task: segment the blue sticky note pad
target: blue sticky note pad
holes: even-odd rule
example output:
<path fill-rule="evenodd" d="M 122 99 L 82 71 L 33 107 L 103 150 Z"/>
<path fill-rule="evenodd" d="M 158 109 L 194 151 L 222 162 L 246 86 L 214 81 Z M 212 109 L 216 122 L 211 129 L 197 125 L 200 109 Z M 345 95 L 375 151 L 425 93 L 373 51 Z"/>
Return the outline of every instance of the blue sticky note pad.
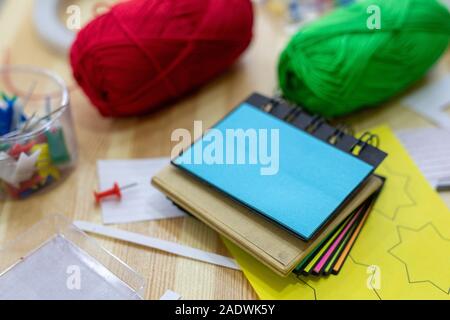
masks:
<path fill-rule="evenodd" d="M 305 240 L 309 240 L 338 209 L 351 194 L 373 171 L 374 167 L 352 155 L 348 154 L 281 120 L 251 105 L 244 103 L 234 110 L 180 156 L 173 160 L 173 164 L 218 189 L 239 202 L 279 224 Z"/>

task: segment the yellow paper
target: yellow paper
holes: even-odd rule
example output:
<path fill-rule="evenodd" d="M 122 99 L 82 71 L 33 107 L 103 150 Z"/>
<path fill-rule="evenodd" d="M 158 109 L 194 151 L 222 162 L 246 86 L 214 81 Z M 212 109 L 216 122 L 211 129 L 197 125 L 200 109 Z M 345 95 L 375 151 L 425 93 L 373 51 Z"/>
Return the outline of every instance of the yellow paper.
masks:
<path fill-rule="evenodd" d="M 370 131 L 379 135 L 381 142 L 380 148 L 390 154 L 376 172 L 388 178 L 386 184 L 339 275 L 320 278 L 315 277 L 291 276 L 287 278 L 280 277 L 258 262 L 252 257 L 228 241 L 225 243 L 242 268 L 246 276 L 261 299 L 450 299 L 450 211 L 445 204 L 424 178 L 403 147 L 388 127 L 379 127 Z"/>

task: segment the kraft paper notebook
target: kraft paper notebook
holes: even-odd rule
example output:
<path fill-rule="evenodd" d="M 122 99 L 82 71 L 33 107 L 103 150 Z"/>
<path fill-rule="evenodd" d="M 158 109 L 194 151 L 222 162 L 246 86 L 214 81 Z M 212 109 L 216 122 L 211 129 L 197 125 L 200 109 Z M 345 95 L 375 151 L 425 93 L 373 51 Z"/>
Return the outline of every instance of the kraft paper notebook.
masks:
<path fill-rule="evenodd" d="M 335 215 L 341 210 L 342 206 L 366 180 L 386 155 L 381 151 L 365 142 L 361 141 L 330 126 L 316 117 L 312 117 L 297 107 L 255 94 L 237 107 L 190 147 L 172 161 L 174 165 L 215 188 L 231 198 L 277 224 L 304 240 L 309 240 Z M 212 140 L 216 143 L 218 134 L 223 140 L 214 151 L 215 155 L 220 154 L 225 155 L 224 159 L 219 159 L 213 163 L 203 161 L 198 155 L 209 154 Z M 262 163 L 262 157 L 272 154 L 270 165 L 265 159 L 264 165 L 258 165 L 258 160 Z M 238 135 L 244 136 L 244 144 L 239 144 Z M 265 150 L 264 156 L 260 154 L 263 143 Z M 354 140 L 350 145 L 345 140 L 350 138 Z M 356 147 L 360 147 L 360 154 L 355 153 Z M 332 138 L 338 139 L 338 143 L 330 142 Z"/>
<path fill-rule="evenodd" d="M 287 276 L 341 225 L 372 195 L 382 187 L 384 180 L 371 174 L 387 155 L 370 144 L 373 137 L 367 134 L 358 139 L 316 117 L 312 117 L 298 108 L 281 101 L 254 94 L 216 125 L 215 129 L 225 133 L 229 129 L 277 129 L 280 134 L 280 170 L 276 175 L 261 178 L 257 166 L 209 165 L 186 161 L 197 150 L 203 151 L 203 142 L 208 140 L 209 131 L 198 141 L 174 160 L 173 164 L 154 177 L 153 184 L 180 206 L 240 246 L 281 275 Z M 349 228 L 349 234 L 354 230 Z"/>

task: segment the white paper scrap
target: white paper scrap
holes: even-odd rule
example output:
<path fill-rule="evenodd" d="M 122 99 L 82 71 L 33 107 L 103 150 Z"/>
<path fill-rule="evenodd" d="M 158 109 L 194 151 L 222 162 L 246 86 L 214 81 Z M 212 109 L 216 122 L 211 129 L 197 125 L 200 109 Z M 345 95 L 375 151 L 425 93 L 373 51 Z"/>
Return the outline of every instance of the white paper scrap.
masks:
<path fill-rule="evenodd" d="M 101 190 L 109 190 L 116 182 L 121 186 L 138 183 L 137 187 L 124 190 L 121 202 L 114 199 L 106 199 L 101 204 L 104 224 L 116 224 L 181 217 L 185 216 L 185 213 L 177 207 L 158 190 L 152 186 L 150 182 L 152 177 L 167 165 L 169 164 L 169 158 L 157 158 L 153 159 L 129 160 L 101 160 L 97 162 L 99 179 L 99 186 Z"/>
<path fill-rule="evenodd" d="M 399 138 L 410 154 L 424 175 L 433 187 L 437 187 L 441 183 L 450 180 L 450 130 L 435 128 L 421 128 L 419 129 L 413 129 L 403 130 L 396 132 Z"/>
<path fill-rule="evenodd" d="M 407 106 L 424 117 L 435 123 L 437 125 L 443 128 L 450 128 L 450 116 L 445 110 L 450 107 L 450 73 L 441 79 L 430 83 L 421 88 L 404 98 L 402 102 Z"/>
<path fill-rule="evenodd" d="M 176 243 L 122 230 L 117 229 L 82 221 L 76 221 L 74 224 L 80 229 L 86 232 L 99 235 L 106 236 L 111 238 L 128 242 L 155 249 L 163 251 L 184 257 L 237 270 L 241 270 L 235 260 L 231 258 L 182 245 Z"/>

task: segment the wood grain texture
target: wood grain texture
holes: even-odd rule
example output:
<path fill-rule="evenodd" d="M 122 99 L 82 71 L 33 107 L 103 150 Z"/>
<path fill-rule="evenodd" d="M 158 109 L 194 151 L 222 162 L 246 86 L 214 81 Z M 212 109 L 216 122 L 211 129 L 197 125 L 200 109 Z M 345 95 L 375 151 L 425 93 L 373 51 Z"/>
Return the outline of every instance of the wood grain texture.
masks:
<path fill-rule="evenodd" d="M 172 145 L 170 139 L 171 132 L 179 127 L 192 130 L 193 120 L 203 120 L 205 126 L 210 126 L 250 93 L 255 90 L 270 96 L 276 87 L 276 66 L 277 58 L 287 39 L 278 21 L 264 10 L 256 10 L 255 39 L 251 47 L 241 60 L 225 74 L 198 91 L 174 104 L 148 116 L 136 119 L 116 120 L 101 118 L 82 93 L 74 84 L 66 57 L 53 52 L 36 36 L 32 23 L 32 0 L 6 0 L 0 11 L 0 29 L 2 33 L 0 44 L 0 63 L 33 64 L 54 70 L 63 76 L 71 88 L 72 106 L 79 145 L 79 162 L 76 170 L 59 187 L 24 201 L 0 203 L 0 246 L 16 237 L 48 214 L 60 213 L 74 220 L 85 220 L 101 223 L 100 210 L 94 204 L 91 191 L 97 187 L 96 159 L 161 157 L 170 155 Z M 103 246 L 148 279 L 146 299 L 157 299 L 168 289 L 178 292 L 186 299 L 257 299 L 256 295 L 242 273 L 198 262 L 104 238 L 96 237 Z M 180 243 L 220 254 L 229 255 L 215 232 L 192 218 L 181 218 L 166 221 L 138 223 L 120 226 L 126 230 Z M 428 124 L 424 120 L 395 102 L 374 110 L 365 111 L 346 119 L 359 130 L 387 122 L 395 129 Z M 450 70 L 450 53 L 440 63 L 438 70 Z M 450 204 L 450 196 L 444 195 L 445 200 Z"/>

